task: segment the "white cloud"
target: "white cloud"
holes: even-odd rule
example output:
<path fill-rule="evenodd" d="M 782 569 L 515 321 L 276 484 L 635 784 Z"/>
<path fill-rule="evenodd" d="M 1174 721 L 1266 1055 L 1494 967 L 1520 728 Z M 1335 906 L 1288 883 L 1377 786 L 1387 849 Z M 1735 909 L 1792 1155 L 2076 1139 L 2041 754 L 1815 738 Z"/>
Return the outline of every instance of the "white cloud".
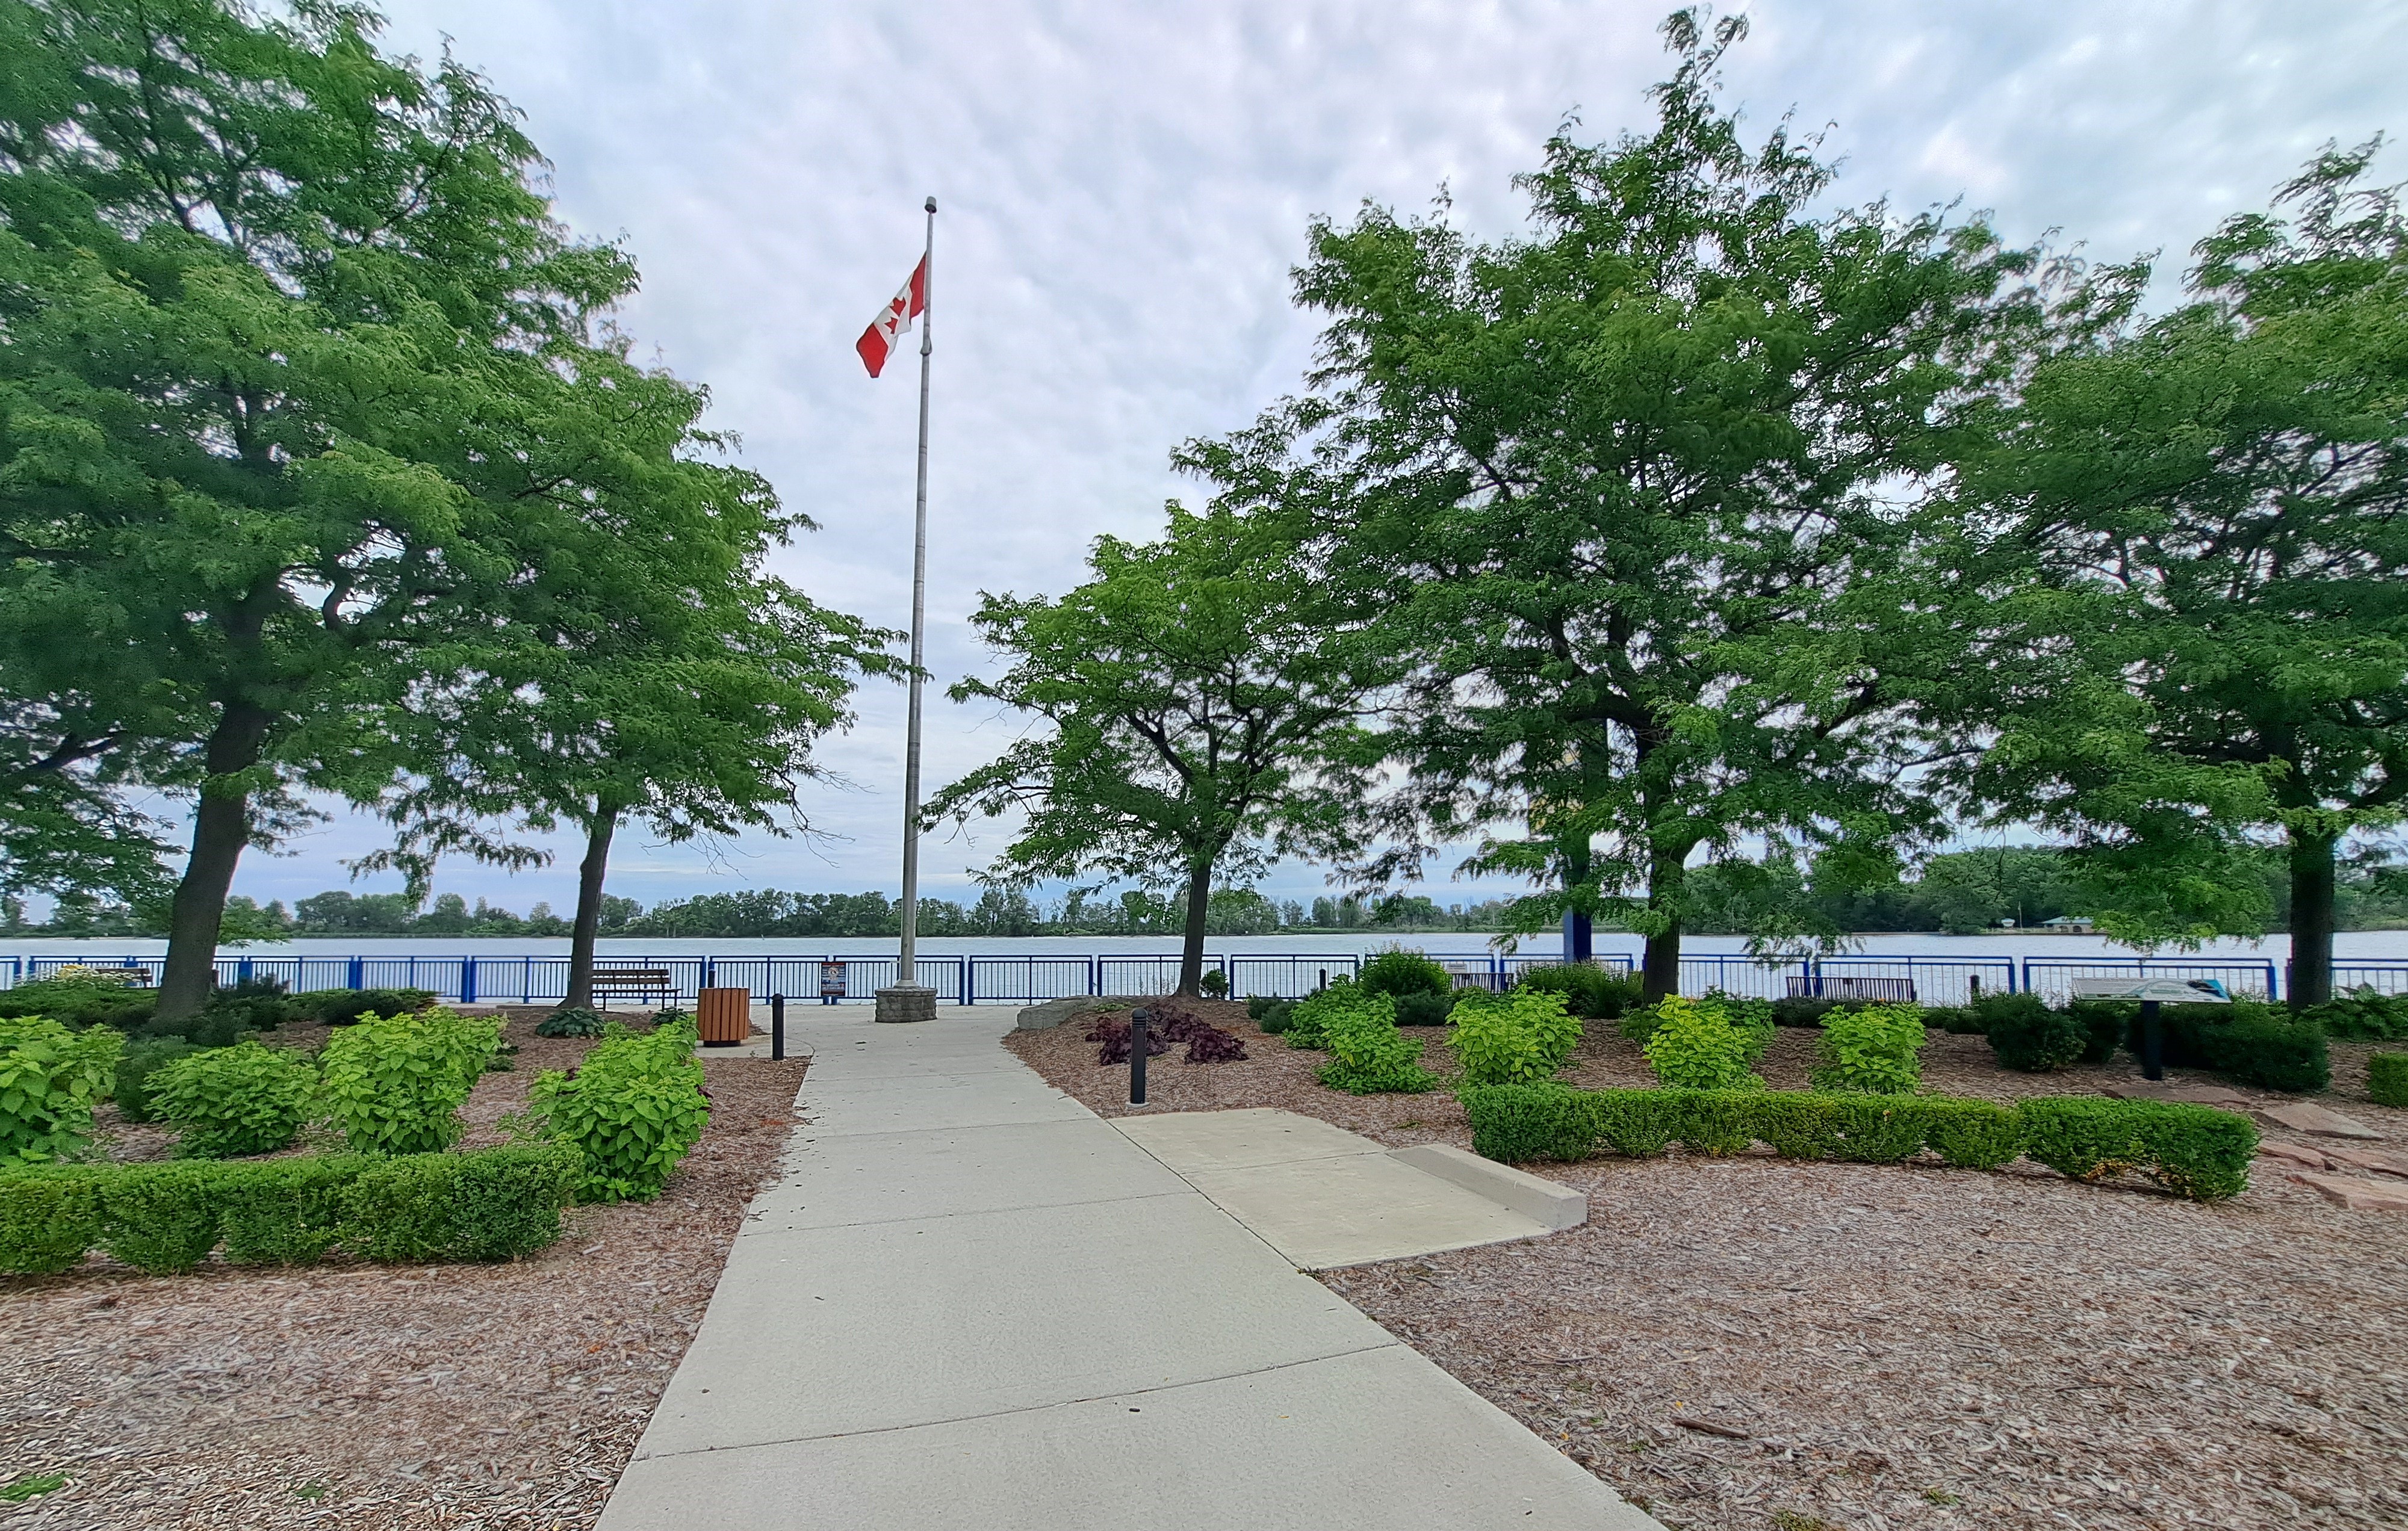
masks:
<path fill-rule="evenodd" d="M 744 436 L 747 459 L 824 527 L 781 558 L 781 572 L 821 599 L 899 627 L 908 609 L 914 372 L 865 379 L 851 342 L 918 254 L 922 195 L 939 196 L 929 659 L 941 683 L 985 663 L 966 621 L 979 589 L 1061 590 L 1096 533 L 1146 533 L 1176 481 L 1165 456 L 1182 436 L 1237 427 L 1297 379 L 1314 332 L 1286 293 L 1308 220 L 1373 200 L 1419 210 L 1445 182 L 1460 223 L 1493 236 L 1520 226 L 1511 179 L 1571 108 L 1598 139 L 1645 123 L 1644 86 L 1662 72 L 1655 5 L 1261 1 L 1173 7 L 1035 0 L 898 5 L 562 0 L 394 0 L 391 44 L 431 56 L 445 37 L 527 113 L 530 133 L 554 161 L 561 212 L 581 233 L 625 239 L 646 279 L 624 322 L 666 365 L 713 388 L 716 423 Z M 2321 142 L 2408 124 L 2408 11 L 2381 2 L 2129 4 L 1770 0 L 1729 73 L 1758 128 L 1792 107 L 1848 162 L 1842 195 L 1917 206 L 1964 195 L 2020 239 L 2057 226 L 2108 256 L 2162 246 L 2176 258 L 2223 214 L 2254 203 Z M 623 837 L 614 889 L 647 899 L 730 885 L 894 889 L 903 706 L 899 689 L 863 695 L 860 726 L 824 751 L 864 792 L 813 794 L 807 810 L 847 840 L 819 850 L 752 839 L 720 865 Z M 331 858 L 370 844 L 375 826 L 347 821 L 303 843 L 299 857 L 251 859 L 239 889 L 286 898 L 339 881 Z M 987 757 L 1010 726 L 932 697 L 927 764 L 932 787 Z M 515 878 L 454 866 L 443 883 L 514 905 L 572 897 L 573 852 L 549 872 Z M 936 842 L 925 861 L 934 892 L 959 885 L 963 848 Z"/>

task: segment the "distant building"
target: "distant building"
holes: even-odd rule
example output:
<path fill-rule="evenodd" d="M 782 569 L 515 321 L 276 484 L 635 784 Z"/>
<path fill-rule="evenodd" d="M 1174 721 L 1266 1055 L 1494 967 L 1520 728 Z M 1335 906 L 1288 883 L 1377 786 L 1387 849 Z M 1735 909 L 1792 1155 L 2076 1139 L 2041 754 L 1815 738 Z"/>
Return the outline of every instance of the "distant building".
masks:
<path fill-rule="evenodd" d="M 2051 932 L 2071 934 L 2088 934 L 2094 930 L 2094 923 L 2089 917 L 2067 915 L 2044 921 L 2039 928 Z"/>

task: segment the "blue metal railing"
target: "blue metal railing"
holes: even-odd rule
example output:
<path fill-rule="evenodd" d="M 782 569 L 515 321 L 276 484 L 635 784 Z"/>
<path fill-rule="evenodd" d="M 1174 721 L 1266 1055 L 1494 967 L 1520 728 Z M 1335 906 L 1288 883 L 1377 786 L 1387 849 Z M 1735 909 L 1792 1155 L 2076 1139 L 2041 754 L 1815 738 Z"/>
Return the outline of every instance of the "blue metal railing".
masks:
<path fill-rule="evenodd" d="M 1957 954 L 1762 959 L 1742 953 L 1691 953 L 1681 959 L 1681 991 L 1695 996 L 1712 989 L 1749 997 L 1780 998 L 1793 990 L 1814 994 L 1845 979 L 1906 979 L 1923 1004 L 1961 1005 L 1982 993 L 2028 991 L 2059 1002 L 2071 996 L 2074 978 L 2144 975 L 2217 980 L 2233 994 L 2278 1000 L 2286 990 L 2278 960 L 2172 957 L 2012 957 Z M 214 960 L 221 984 L 255 977 L 279 979 L 294 992 L 346 988 L 419 988 L 458 1003 L 540 1003 L 566 994 L 568 963 L 565 956 L 228 955 Z M 1168 954 L 1015 955 L 920 956 L 915 977 L 951 1004 L 1025 1004 L 1070 995 L 1167 994 L 1176 987 L 1180 958 Z M 823 994 L 823 975 L 840 971 L 842 994 L 829 1002 L 864 1002 L 896 978 L 896 958 L 798 954 L 648 956 L 612 954 L 596 957 L 596 968 L 664 971 L 671 999 L 691 1005 L 701 987 L 736 986 L 801 1001 Z M 1353 952 L 1237 953 L 1207 954 L 1205 966 L 1225 976 L 1229 994 L 1297 997 L 1358 972 L 1365 958 Z M 1431 952 L 1463 987 L 1506 989 L 1527 970 L 1558 963 L 1554 957 Z M 71 965 L 141 969 L 155 984 L 164 966 L 164 956 L 0 956 L 0 985 L 13 986 Z M 2408 963 L 2347 962 L 2332 966 L 2336 994 L 2366 985 L 2386 994 L 2408 993 Z M 1598 965 L 1628 972 L 1632 958 L 1610 953 Z"/>

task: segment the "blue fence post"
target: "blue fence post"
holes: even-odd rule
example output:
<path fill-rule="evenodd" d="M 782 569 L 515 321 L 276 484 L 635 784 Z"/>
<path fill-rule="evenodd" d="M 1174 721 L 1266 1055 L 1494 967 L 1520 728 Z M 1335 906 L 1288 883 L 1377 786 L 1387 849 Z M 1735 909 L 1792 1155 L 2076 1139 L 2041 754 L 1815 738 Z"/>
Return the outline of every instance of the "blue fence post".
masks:
<path fill-rule="evenodd" d="M 355 991 L 364 988 L 364 960 L 356 956 L 348 959 L 346 966 L 346 987 Z"/>
<path fill-rule="evenodd" d="M 460 1002 L 466 1004 L 477 1002 L 477 959 L 471 955 L 461 958 Z"/>
<path fill-rule="evenodd" d="M 236 976 L 237 983 L 245 983 L 251 980 L 253 976 L 253 966 L 252 959 L 246 957 L 237 960 L 236 968 Z"/>
<path fill-rule="evenodd" d="M 965 955 L 959 961 L 960 987 L 960 1003 L 966 1006 L 973 1005 L 975 989 L 974 983 L 975 959 Z"/>
<path fill-rule="evenodd" d="M 2281 997 L 2277 985 L 2277 966 L 2273 959 L 2268 959 L 2266 966 L 2269 1003 L 2279 1001 Z"/>

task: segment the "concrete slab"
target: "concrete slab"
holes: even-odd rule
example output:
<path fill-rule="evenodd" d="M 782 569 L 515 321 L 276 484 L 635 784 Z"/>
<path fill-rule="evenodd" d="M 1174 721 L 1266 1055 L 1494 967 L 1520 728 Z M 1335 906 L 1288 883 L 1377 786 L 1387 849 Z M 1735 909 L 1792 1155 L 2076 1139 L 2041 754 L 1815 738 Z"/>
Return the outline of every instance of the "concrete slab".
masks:
<path fill-rule="evenodd" d="M 839 1135 L 1092 1119 L 1092 1114 L 1071 1098 L 1044 1085 L 1032 1072 L 1015 1075 L 998 1072 L 812 1084 L 808 1080 L 798 1102 L 810 1135 L 824 1138 Z"/>
<path fill-rule="evenodd" d="M 756 1197 L 743 1230 L 745 1235 L 1182 1194 L 1186 1183 L 1103 1122 L 1082 1112 L 1082 1119 L 798 1138 L 788 1157 L 785 1180 Z"/>
<path fill-rule="evenodd" d="M 1428 1143 L 1388 1150 L 1389 1157 L 1479 1195 L 1541 1224 L 1552 1233 L 1584 1225 L 1588 1215 L 1585 1194 L 1555 1181 L 1488 1159 L 1449 1144 Z"/>
<path fill-rule="evenodd" d="M 702 1326 L 638 1448 L 642 1457 L 901 1426 L 1211 1379 L 1394 1343 L 1390 1335 L 1199 1198 L 1177 1195 L 760 1235 L 738 1238 Z"/>
<path fill-rule="evenodd" d="M 1656 1523 L 1622 1501 L 1589 1474 L 1408 1349 L 1393 1346 L 1241 1376 L 907 1429 L 635 1461 L 624 1473 L 600 1522 L 600 1531 L 646 1531 L 707 1526 L 715 1531 L 1400 1531 L 1440 1525 L 1454 1531 L 1657 1531 Z"/>
<path fill-rule="evenodd" d="M 1178 1112 L 1113 1118 L 1113 1124 L 1128 1138 L 1180 1173 L 1230 1169 L 1383 1152 L 1382 1145 L 1317 1119 L 1269 1108 L 1227 1110 Z"/>
<path fill-rule="evenodd" d="M 1190 1172 L 1183 1178 L 1299 1268 L 1326 1269 L 1542 1236 L 1554 1230 L 1496 1202 L 1377 1152 L 1234 1169 Z"/>

